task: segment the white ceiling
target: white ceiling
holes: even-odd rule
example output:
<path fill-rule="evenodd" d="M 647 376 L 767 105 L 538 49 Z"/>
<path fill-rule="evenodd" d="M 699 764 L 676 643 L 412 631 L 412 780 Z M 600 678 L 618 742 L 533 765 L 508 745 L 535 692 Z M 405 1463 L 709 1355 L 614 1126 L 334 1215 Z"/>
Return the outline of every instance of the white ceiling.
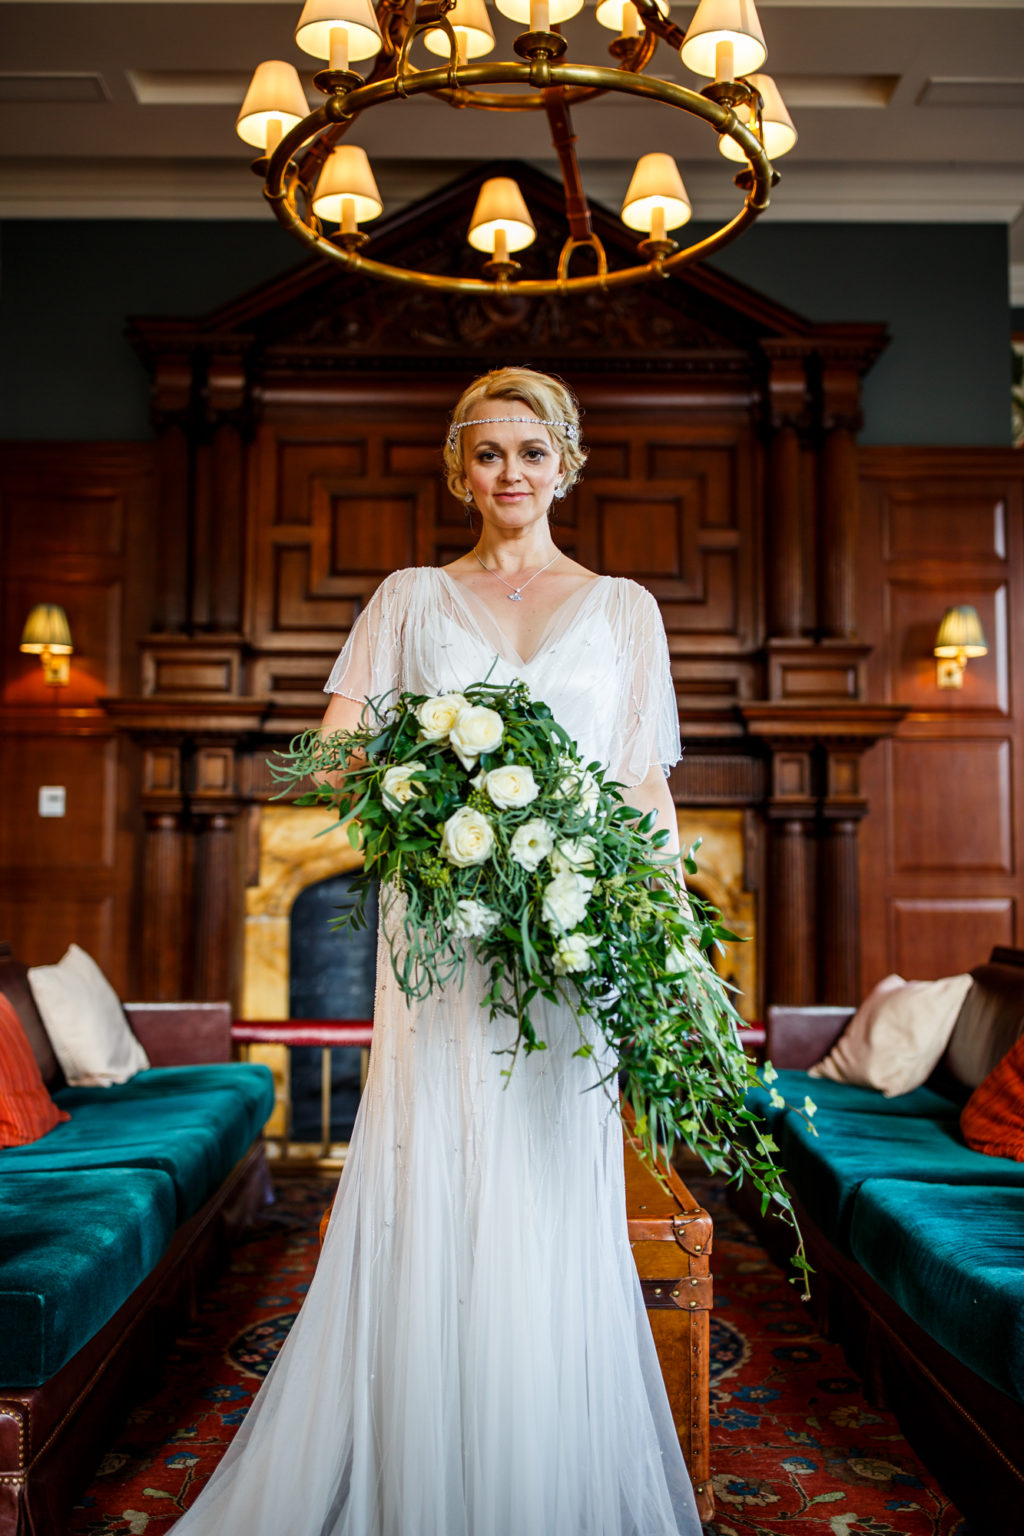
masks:
<path fill-rule="evenodd" d="M 148 217 L 257 219 L 270 217 L 245 163 L 252 153 L 233 135 L 234 118 L 249 72 L 264 57 L 290 58 L 308 83 L 316 64 L 295 47 L 292 34 L 300 5 L 267 0 L 29 0 L 0 7 L 0 218 Z M 778 166 L 783 175 L 766 218 L 773 220 L 999 222 L 1010 230 L 1014 303 L 1024 304 L 1024 0 L 903 0 L 902 5 L 848 0 L 758 0 L 769 53 L 767 68 L 780 83 L 801 133 L 797 148 Z M 453 111 L 439 102 L 411 101 L 365 115 L 352 138 L 369 150 L 388 213 L 457 174 L 478 156 L 525 158 L 552 172 L 557 168 L 542 119 Z M 592 197 L 614 207 L 622 197 L 634 159 L 648 148 L 669 148 L 679 159 L 698 217 L 718 219 L 736 209 L 738 195 L 710 130 L 651 104 L 609 97 L 576 110 L 575 121 L 585 182 Z M 574 61 L 606 62 L 609 33 L 596 25 L 588 9 L 563 28 Z M 650 68 L 683 84 L 699 84 L 662 44 Z M 520 29 L 494 13 L 501 57 L 512 57 L 511 38 Z M 695 6 L 673 4 L 673 18 L 684 27 Z"/>

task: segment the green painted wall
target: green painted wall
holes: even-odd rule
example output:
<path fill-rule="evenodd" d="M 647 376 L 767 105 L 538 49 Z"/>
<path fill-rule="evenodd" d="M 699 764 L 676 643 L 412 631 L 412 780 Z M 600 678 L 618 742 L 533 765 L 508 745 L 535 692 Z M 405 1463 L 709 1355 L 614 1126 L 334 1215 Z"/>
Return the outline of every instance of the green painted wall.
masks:
<path fill-rule="evenodd" d="M 150 435 L 146 376 L 123 335 L 126 317 L 133 314 L 201 314 L 296 263 L 298 248 L 270 219 L 265 223 L 178 223 L 158 221 L 8 221 L 0 230 L 0 434 L 7 439 L 138 439 Z M 1006 232 L 999 226 L 764 224 L 716 257 L 716 265 L 815 321 L 885 321 L 893 342 L 866 381 L 864 443 L 1005 445 L 1009 440 L 1009 315 Z"/>

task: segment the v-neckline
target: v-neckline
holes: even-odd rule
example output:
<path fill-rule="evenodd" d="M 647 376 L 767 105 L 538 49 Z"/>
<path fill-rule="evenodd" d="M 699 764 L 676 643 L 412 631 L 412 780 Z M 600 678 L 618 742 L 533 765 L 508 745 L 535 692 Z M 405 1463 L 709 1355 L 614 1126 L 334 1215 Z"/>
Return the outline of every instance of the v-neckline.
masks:
<path fill-rule="evenodd" d="M 598 576 L 567 596 L 552 612 L 537 644 L 528 658 L 523 657 L 485 602 L 449 575 L 443 567 L 433 567 L 448 589 L 453 592 L 472 622 L 480 637 L 488 644 L 493 643 L 473 609 L 473 603 L 486 614 L 494 630 L 501 636 L 506 652 L 506 659 L 512 660 L 522 667 L 529 667 L 542 653 L 558 620 L 569 605 L 577 603 L 576 612 L 569 618 L 569 626 L 578 618 L 585 602 L 593 591 L 602 587 L 613 578 L 606 575 Z"/>

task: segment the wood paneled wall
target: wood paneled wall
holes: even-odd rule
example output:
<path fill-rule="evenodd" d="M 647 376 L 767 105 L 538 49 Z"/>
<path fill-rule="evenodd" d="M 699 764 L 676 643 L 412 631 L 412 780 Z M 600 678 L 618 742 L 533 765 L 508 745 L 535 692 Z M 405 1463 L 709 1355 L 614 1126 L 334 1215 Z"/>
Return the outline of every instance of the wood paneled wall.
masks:
<path fill-rule="evenodd" d="M 151 448 L 147 445 L 57 444 L 8 447 L 0 480 L 0 787 L 0 933 L 14 942 L 19 957 L 32 964 L 55 961 L 73 940 L 92 953 L 120 989 L 131 990 L 139 817 L 133 748 L 116 731 L 99 700 L 138 689 L 138 641 L 149 623 L 153 574 L 150 552 L 154 494 Z M 59 602 L 67 613 L 74 645 L 69 686 L 47 689 L 38 657 L 18 652 L 21 628 L 33 604 L 43 601 Z M 39 817 L 39 786 L 60 784 L 66 788 L 66 815 L 60 819 Z"/>
<path fill-rule="evenodd" d="M 861 840 L 863 981 L 866 988 L 892 970 L 910 979 L 944 976 L 978 963 L 993 944 L 1021 942 L 1024 775 L 1024 516 L 1024 459 L 1011 451 L 872 449 L 861 453 L 861 536 L 859 562 L 861 633 L 872 649 L 867 666 L 872 697 L 907 706 L 909 712 L 894 737 L 881 743 L 867 758 L 865 789 L 872 807 Z M 989 647 L 987 656 L 968 662 L 963 691 L 938 688 L 932 646 L 944 610 L 963 602 L 977 607 Z"/>

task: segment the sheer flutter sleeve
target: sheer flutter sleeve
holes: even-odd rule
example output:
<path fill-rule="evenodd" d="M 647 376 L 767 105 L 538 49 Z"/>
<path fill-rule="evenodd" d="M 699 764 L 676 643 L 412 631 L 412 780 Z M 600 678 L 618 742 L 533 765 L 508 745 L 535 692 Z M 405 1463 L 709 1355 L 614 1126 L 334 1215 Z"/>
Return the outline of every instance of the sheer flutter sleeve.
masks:
<path fill-rule="evenodd" d="M 346 642 L 333 666 L 324 689 L 324 693 L 339 694 L 358 701 L 393 693 L 401 687 L 402 628 L 405 612 L 404 590 L 406 572 L 398 571 L 384 580 L 358 615 Z"/>
<path fill-rule="evenodd" d="M 666 774 L 681 756 L 678 710 L 665 631 L 658 604 L 649 591 L 632 582 L 625 583 L 629 601 L 623 616 L 625 650 L 620 698 L 622 729 L 620 763 L 612 765 L 614 777 L 632 787 L 642 782 L 653 765 L 660 765 Z"/>

